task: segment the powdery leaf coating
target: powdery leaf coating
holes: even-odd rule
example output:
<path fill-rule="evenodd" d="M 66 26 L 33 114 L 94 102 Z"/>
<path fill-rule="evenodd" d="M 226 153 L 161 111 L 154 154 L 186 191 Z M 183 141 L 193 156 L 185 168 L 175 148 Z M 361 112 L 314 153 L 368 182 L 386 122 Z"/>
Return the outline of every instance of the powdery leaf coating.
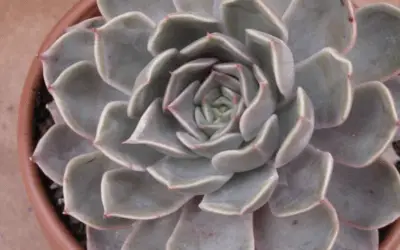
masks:
<path fill-rule="evenodd" d="M 349 250 L 347 249 L 356 250 L 378 250 L 379 246 L 379 239 L 378 230 L 363 230 L 357 229 L 345 223 L 341 222 L 338 236 L 332 250 Z"/>
<path fill-rule="evenodd" d="M 170 14 L 158 24 L 156 30 L 150 38 L 148 44 L 148 50 L 155 55 L 167 49 L 174 48 L 180 50 L 208 33 L 219 32 L 220 30 L 219 24 L 217 20 L 212 18 L 190 13 L 177 13 L 173 14 Z M 176 39 L 178 35 L 180 38 Z M 182 34 L 186 34 L 183 37 Z"/>
<path fill-rule="evenodd" d="M 73 131 L 86 138 L 93 140 L 95 136 L 97 127 L 102 110 L 109 102 L 119 100 L 127 100 L 128 96 L 118 91 L 104 82 L 99 75 L 95 66 L 88 62 L 82 61 L 71 66 L 63 72 L 54 84 L 49 89 L 66 123 Z"/>
<path fill-rule="evenodd" d="M 220 7 L 223 0 L 204 0 L 200 1 L 196 0 L 173 0 L 175 6 L 178 11 L 187 12 L 197 13 L 205 15 L 212 16 L 217 19 L 219 20 L 221 18 Z"/>
<path fill-rule="evenodd" d="M 349 116 L 343 124 L 337 127 L 318 130 L 314 131 L 311 143 L 321 150 L 330 152 L 336 161 L 354 167 L 363 167 L 373 162 L 385 149 L 389 144 L 395 135 L 397 116 L 392 96 L 387 88 L 381 82 L 370 82 L 357 86 L 354 90 L 353 104 Z"/>
<path fill-rule="evenodd" d="M 88 153 L 96 151 L 91 142 L 74 133 L 66 124 L 56 124 L 50 128 L 38 143 L 32 156 L 32 160 L 37 164 L 46 176 L 56 183 L 62 185 L 64 173 L 68 163 L 71 159 L 82 154 Z"/>
<path fill-rule="evenodd" d="M 101 196 L 104 208 L 108 215 L 137 220 L 146 220 L 159 218 L 175 212 L 189 200 L 193 196 L 171 191 L 162 184 L 157 182 L 152 176 L 145 172 L 137 172 L 127 169 L 119 169 L 107 172 L 104 176 L 101 183 Z"/>
<path fill-rule="evenodd" d="M 158 181 L 168 187 L 169 190 L 196 195 L 206 194 L 214 191 L 220 188 L 231 178 L 233 174 L 222 174 L 213 167 L 210 159 L 205 158 L 191 159 L 181 159 L 166 157 L 155 164 L 146 170 Z"/>
<path fill-rule="evenodd" d="M 84 154 L 74 158 L 68 163 L 63 182 L 63 187 L 65 203 L 65 212 L 83 222 L 89 226 L 98 229 L 114 229 L 131 225 L 133 221 L 125 219 L 110 217 L 106 214 L 103 208 L 102 197 L 101 184 L 103 176 L 107 171 L 114 170 L 122 167 L 111 161 L 99 152 L 95 152 L 93 153 Z"/>
<path fill-rule="evenodd" d="M 398 218 L 400 205 L 400 178 L 399 174 L 394 166 L 382 159 L 378 158 L 375 162 L 363 168 L 353 168 L 335 162 L 331 178 L 330 184 L 328 188 L 327 197 L 335 207 L 340 220 L 348 223 L 353 227 L 365 230 L 366 229 L 371 230 L 381 228 L 391 223 Z"/>
<path fill-rule="evenodd" d="M 304 149 L 302 153 L 290 162 L 278 169 L 280 181 L 269 201 L 269 205 L 272 213 L 276 216 L 281 217 L 291 216 L 305 212 L 320 204 L 325 198 L 333 167 L 333 158 L 329 153 L 321 151 L 309 145 Z"/>
<path fill-rule="evenodd" d="M 310 249 L 331 249 L 337 237 L 339 229 L 339 222 L 334 209 L 328 202 L 323 202 L 318 206 L 307 212 L 292 216 L 281 218 L 274 216 L 267 205 L 254 213 L 256 220 L 254 220 L 254 229 L 255 245 L 257 250 L 287 250 Z"/>
<path fill-rule="evenodd" d="M 102 15 L 108 20 L 125 13 L 133 11 L 138 11 L 143 13 L 149 16 L 153 21 L 157 22 L 166 17 L 168 14 L 176 11 L 172 2 L 173 1 L 157 0 L 148 0 L 144 1 L 130 0 L 97 0 L 97 5 Z"/>
<path fill-rule="evenodd" d="M 205 195 L 199 207 L 205 211 L 224 215 L 241 215 L 253 212 L 261 207 L 269 200 L 277 185 L 279 177 L 275 168 L 271 165 L 265 165 L 256 169 L 242 173 L 235 174 L 234 177 L 218 190 L 212 193 Z"/>
<path fill-rule="evenodd" d="M 84 29 L 95 29 L 99 28 L 105 24 L 106 22 L 106 20 L 101 16 L 95 16 L 97 17 L 90 18 L 83 21 L 67 28 L 67 32 L 69 32 L 73 30 Z"/>
<path fill-rule="evenodd" d="M 51 102 L 47 104 L 46 103 L 46 108 L 50 113 L 53 120 L 55 124 L 61 124 L 65 123 L 65 122 L 59 110 L 59 109 L 54 101 Z"/>
<path fill-rule="evenodd" d="M 263 3 L 267 6 L 273 11 L 275 12 L 275 13 L 278 17 L 282 17 L 292 2 L 294 2 L 294 0 L 262 0 Z"/>
<path fill-rule="evenodd" d="M 222 15 L 228 34 L 234 37 L 244 43 L 246 39 L 246 34 L 245 33 L 246 29 L 251 29 L 258 30 L 272 35 L 285 41 L 288 39 L 288 31 L 280 18 L 260 0 L 249 1 L 245 0 L 227 0 L 222 3 Z"/>
<path fill-rule="evenodd" d="M 231 249 L 254 250 L 253 227 L 253 218 L 252 214 L 248 214 L 240 216 L 223 216 L 216 214 L 202 211 L 198 208 L 198 204 L 191 200 L 184 208 L 178 223 L 170 238 L 167 243 L 166 250 L 186 250 L 209 249 Z"/>
<path fill-rule="evenodd" d="M 365 82 L 373 81 L 377 80 L 384 81 L 391 77 L 400 73 L 400 53 L 398 49 L 400 45 L 400 36 L 399 32 L 393 32 L 400 26 L 400 11 L 398 7 L 385 3 L 378 3 L 365 6 L 357 10 L 355 19 L 357 20 L 357 39 L 353 49 L 347 55 L 349 59 L 353 64 L 354 68 L 354 73 L 353 80 L 355 84 L 361 84 Z"/>
<path fill-rule="evenodd" d="M 132 225 L 126 228 L 113 230 L 98 230 L 87 226 L 86 228 L 87 246 L 87 250 L 121 250 L 121 248 L 127 238 L 132 231 L 133 230 Z"/>
<path fill-rule="evenodd" d="M 142 221 L 135 223 L 134 229 L 125 242 L 121 249 L 122 250 L 156 250 L 165 249 L 166 244 L 176 226 L 181 214 L 181 209 L 176 212 L 158 219 Z"/>
<path fill-rule="evenodd" d="M 293 54 L 295 62 L 301 61 L 309 57 L 315 53 L 326 47 L 330 47 L 344 53 L 349 51 L 354 45 L 356 37 L 356 23 L 357 18 L 354 17 L 354 12 L 351 0 L 324 1 L 316 0 L 294 0 L 284 14 L 283 19 L 290 34 L 288 44 Z"/>

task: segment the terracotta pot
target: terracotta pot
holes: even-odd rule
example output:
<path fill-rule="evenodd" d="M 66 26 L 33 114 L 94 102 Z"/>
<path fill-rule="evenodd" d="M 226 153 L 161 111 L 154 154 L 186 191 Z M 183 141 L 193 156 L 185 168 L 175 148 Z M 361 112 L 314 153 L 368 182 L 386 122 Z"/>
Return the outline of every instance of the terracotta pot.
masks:
<path fill-rule="evenodd" d="M 33 128 L 32 124 L 33 120 L 35 99 L 35 94 L 37 89 L 44 85 L 42 74 L 42 66 L 39 58 L 34 58 L 25 82 L 20 102 L 19 110 L 18 133 L 18 146 L 20 165 L 21 170 L 25 187 L 39 222 L 46 237 L 52 249 L 59 250 L 82 250 L 78 243 L 57 216 L 55 209 L 48 199 L 46 192 L 40 177 L 40 170 L 29 159 L 33 151 Z M 58 22 L 46 37 L 37 54 L 45 51 L 57 38 L 63 34 L 66 28 L 83 20 L 91 17 L 99 15 L 95 0 L 82 0 L 67 12 L 63 18 Z M 398 220 L 391 228 L 387 237 L 381 246 L 381 250 L 392 250 L 399 249 L 400 245 L 400 220 Z"/>

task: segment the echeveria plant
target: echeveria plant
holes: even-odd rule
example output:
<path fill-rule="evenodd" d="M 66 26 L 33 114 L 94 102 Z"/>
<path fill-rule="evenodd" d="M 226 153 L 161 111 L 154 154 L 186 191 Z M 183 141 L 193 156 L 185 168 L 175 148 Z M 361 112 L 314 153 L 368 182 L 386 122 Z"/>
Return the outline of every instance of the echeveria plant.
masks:
<path fill-rule="evenodd" d="M 333 249 L 372 250 L 378 248 L 378 229 L 391 223 L 400 216 L 400 178 L 390 155 L 391 143 L 396 136 L 400 106 L 400 78 L 396 77 L 400 68 L 400 9 L 387 4 L 375 4 L 355 10 L 348 0 L 97 0 L 102 16 L 87 20 L 70 28 L 42 56 L 45 82 L 55 101 L 48 106 L 56 123 L 41 139 L 32 157 L 48 177 L 64 187 L 65 212 L 87 225 L 88 249 L 185 250 L 232 250 Z"/>

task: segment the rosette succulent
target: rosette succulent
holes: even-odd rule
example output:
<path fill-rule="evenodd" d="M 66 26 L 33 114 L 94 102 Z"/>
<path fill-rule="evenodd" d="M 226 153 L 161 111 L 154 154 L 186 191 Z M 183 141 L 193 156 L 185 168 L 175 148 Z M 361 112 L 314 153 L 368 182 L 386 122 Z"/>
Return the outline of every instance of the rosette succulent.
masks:
<path fill-rule="evenodd" d="M 54 100 L 48 107 L 56 123 L 39 141 L 32 158 L 49 178 L 63 186 L 66 213 L 87 225 L 88 249 L 176 250 L 181 249 L 228 250 L 335 249 L 370 250 L 378 248 L 378 229 L 395 221 L 400 215 L 400 178 L 391 158 L 387 157 L 396 136 L 400 106 L 400 78 L 396 76 L 400 69 L 400 9 L 388 4 L 375 4 L 355 10 L 348 0 L 97 0 L 101 15 L 71 27 L 41 56 L 45 83 Z"/>

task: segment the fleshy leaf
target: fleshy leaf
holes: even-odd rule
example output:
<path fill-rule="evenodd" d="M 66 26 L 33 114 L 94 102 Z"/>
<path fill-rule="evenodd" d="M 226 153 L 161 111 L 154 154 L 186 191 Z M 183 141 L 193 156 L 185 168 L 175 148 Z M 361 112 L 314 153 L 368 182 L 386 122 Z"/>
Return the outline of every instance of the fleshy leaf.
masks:
<path fill-rule="evenodd" d="M 279 177 L 284 179 L 285 183 L 279 183 L 274 192 L 269 202 L 269 204 L 271 211 L 275 216 L 282 217 L 290 216 L 305 212 L 317 206 L 325 197 L 332 171 L 333 163 L 333 157 L 327 152 L 321 151 L 309 145 L 309 146 L 304 149 L 300 155 L 287 164 L 280 168 L 278 170 Z"/>
<path fill-rule="evenodd" d="M 169 49 L 154 57 L 152 61 L 141 71 L 136 79 L 129 104 L 128 111 L 128 115 L 131 117 L 140 117 L 151 103 L 157 98 L 163 96 L 168 84 L 171 72 L 178 68 L 182 61 L 179 56 L 179 52 L 175 49 Z"/>
<path fill-rule="evenodd" d="M 181 54 L 186 57 L 192 60 L 197 58 L 206 57 L 214 57 L 218 59 L 223 62 L 234 62 L 250 66 L 254 60 L 251 56 L 246 47 L 241 42 L 223 34 L 219 33 L 208 33 L 208 34 L 190 44 L 181 50 Z"/>
<path fill-rule="evenodd" d="M 176 136 L 176 132 L 180 131 L 180 126 L 173 117 L 167 114 L 163 113 L 160 99 L 156 99 L 148 108 L 140 119 L 133 133 L 125 143 L 130 144 L 146 145 L 153 148 L 166 155 L 179 158 L 196 158 L 196 156 L 179 141 Z"/>
<path fill-rule="evenodd" d="M 87 226 L 86 228 L 87 246 L 87 250 L 121 250 L 121 248 L 127 238 L 132 231 L 132 225 L 126 228 L 114 230 L 98 230 Z"/>
<path fill-rule="evenodd" d="M 275 166 L 280 167 L 291 161 L 293 159 L 300 154 L 310 141 L 314 128 L 314 113 L 313 106 L 309 98 L 303 89 L 299 87 L 297 90 L 297 96 L 295 100 L 278 113 L 278 117 L 280 130 L 281 145 L 275 157 Z"/>
<path fill-rule="evenodd" d="M 101 192 L 104 209 L 108 215 L 131 219 L 144 220 L 155 219 L 172 213 L 176 211 L 188 201 L 193 196 L 171 191 L 162 184 L 155 180 L 152 176 L 145 172 L 137 172 L 127 169 L 118 169 L 116 170 L 107 172 L 104 176 L 101 185 Z"/>
<path fill-rule="evenodd" d="M 203 211 L 198 208 L 197 204 L 193 201 L 187 204 L 186 204 L 176 227 L 166 245 L 166 250 L 172 250 L 183 249 L 187 250 L 210 249 L 230 249 L 253 250 L 254 248 L 252 214 L 248 214 L 240 216 L 223 216 L 216 214 Z"/>
<path fill-rule="evenodd" d="M 309 57 L 315 53 L 326 47 L 330 47 L 335 49 L 341 53 L 346 53 L 353 47 L 356 37 L 356 26 L 353 7 L 351 0 L 324 1 L 316 0 L 294 0 L 283 16 L 283 20 L 286 25 L 290 35 L 288 44 L 293 54 L 295 62 L 301 61 Z"/>
<path fill-rule="evenodd" d="M 139 12 L 130 12 L 112 19 L 105 25 L 95 31 L 96 35 L 95 44 L 94 48 L 97 67 L 100 74 L 104 81 L 121 91 L 127 94 L 131 94 L 135 79 L 146 65 L 150 62 L 152 56 L 147 50 L 147 43 L 154 26 L 151 20 L 146 16 Z"/>
<path fill-rule="evenodd" d="M 96 147 L 112 160 L 122 165 L 137 171 L 144 171 L 146 167 L 151 165 L 163 158 L 163 155 L 157 151 L 145 145 L 135 144 L 122 144 L 132 134 L 138 123 L 138 118 L 129 118 L 126 112 L 127 106 L 127 102 L 110 102 L 104 109 L 100 119 L 94 143 Z"/>
<path fill-rule="evenodd" d="M 339 228 L 339 222 L 334 209 L 328 202 L 324 202 L 309 211 L 297 215 L 281 218 L 274 216 L 271 212 L 268 205 L 255 212 L 254 217 L 257 218 L 254 222 L 255 249 L 260 250 L 283 249 L 287 250 L 310 249 L 331 249 L 338 234 Z"/>
<path fill-rule="evenodd" d="M 85 154 L 74 158 L 68 163 L 63 183 L 64 198 L 65 200 L 65 213 L 70 215 L 89 226 L 98 229 L 109 229 L 128 226 L 132 224 L 131 220 L 110 217 L 105 215 L 101 196 L 103 192 L 101 192 L 101 182 L 104 173 L 111 170 L 120 168 L 121 166 L 113 162 L 99 152 L 95 152 L 93 153 Z"/>
<path fill-rule="evenodd" d="M 259 87 L 257 82 L 252 73 L 246 66 L 240 64 L 230 63 L 224 63 L 220 64 L 214 65 L 214 69 L 225 74 L 233 76 L 239 80 L 240 88 L 240 93 L 247 107 L 251 105 L 250 104 L 256 96 Z"/>
<path fill-rule="evenodd" d="M 220 8 L 221 2 L 224 0 L 204 0 L 200 1 L 196 0 L 173 0 L 175 6 L 178 11 L 185 12 L 199 13 L 201 14 L 215 17 L 216 19 L 220 19 Z"/>
<path fill-rule="evenodd" d="M 168 109 L 170 112 L 181 125 L 185 130 L 198 139 L 203 140 L 207 139 L 207 135 L 202 132 L 198 127 L 195 121 L 194 114 L 195 110 L 195 106 L 193 103 L 194 98 L 197 91 L 199 89 L 200 83 L 197 81 L 192 83 L 185 89 L 181 93 L 176 99 L 169 104 Z"/>
<path fill-rule="evenodd" d="M 397 114 L 398 117 L 400 117 L 400 76 L 395 76 L 397 77 L 394 77 L 383 83 L 385 84 L 385 85 L 389 90 L 393 98 Z M 400 130 L 398 127 L 396 135 L 394 139 L 395 140 L 400 140 Z"/>
<path fill-rule="evenodd" d="M 46 108 L 50 113 L 53 120 L 55 124 L 61 124 L 65 123 L 65 122 L 59 110 L 59 109 L 54 101 L 51 102 L 47 104 L 46 103 Z"/>
<path fill-rule="evenodd" d="M 259 83 L 258 93 L 244 112 L 240 119 L 240 131 L 243 137 L 247 141 L 249 141 L 255 137 L 263 125 L 274 112 L 276 105 L 272 90 L 270 85 L 268 82 Z"/>
<path fill-rule="evenodd" d="M 223 152 L 227 150 L 231 150 L 238 149 L 241 144 L 242 144 L 243 140 L 239 133 L 228 133 L 221 136 L 215 139 L 203 141 L 198 140 L 189 134 L 188 133 L 178 132 L 177 137 L 181 142 L 193 152 L 199 155 L 207 158 L 211 158 L 218 153 Z"/>
<path fill-rule="evenodd" d="M 360 84 L 364 82 L 371 81 L 380 80 L 384 81 L 392 76 L 400 73 L 400 53 L 398 48 L 400 47 L 400 33 L 396 31 L 400 25 L 400 9 L 392 5 L 385 3 L 376 3 L 361 8 L 357 10 L 355 19 L 357 20 L 357 40 L 354 47 L 347 56 L 349 60 L 353 63 L 354 68 L 353 83 Z"/>
<path fill-rule="evenodd" d="M 69 32 L 63 35 L 46 51 L 40 56 L 43 66 L 43 75 L 46 86 L 51 86 L 55 82 L 62 72 L 72 65 L 76 63 L 81 61 L 85 61 L 94 62 L 94 34 L 90 30 L 82 29 L 78 29 Z"/>
<path fill-rule="evenodd" d="M 223 174 L 217 171 L 211 164 L 211 160 L 206 158 L 190 159 L 179 159 L 170 157 L 166 157 L 147 169 L 149 170 L 147 171 L 157 180 L 167 186 L 170 190 L 196 195 L 206 194 L 214 191 L 218 189 L 232 177 L 232 174 Z"/>
<path fill-rule="evenodd" d="M 386 148 L 383 153 L 382 153 L 380 157 L 384 159 L 391 164 L 395 165 L 395 167 L 397 163 L 400 159 L 400 158 L 396 152 L 393 146 L 393 143 L 390 143 Z"/>
<path fill-rule="evenodd" d="M 272 10 L 278 17 L 282 17 L 292 2 L 294 2 L 294 0 L 262 0 L 262 2 Z"/>
<path fill-rule="evenodd" d="M 57 124 L 52 126 L 40 140 L 36 147 L 32 157 L 33 161 L 37 164 L 46 176 L 56 183 L 62 185 L 63 181 L 63 178 L 67 164 L 73 158 L 79 155 L 96 151 L 91 142 L 81 137 L 74 132 L 65 124 Z"/>
<path fill-rule="evenodd" d="M 202 209 L 209 212 L 227 215 L 237 215 L 251 213 L 263 206 L 270 198 L 278 183 L 278 174 L 275 168 L 271 165 L 267 164 L 256 169 L 242 173 L 237 173 L 223 186 L 215 192 L 205 195 L 199 206 Z"/>
<path fill-rule="evenodd" d="M 125 13 L 132 11 L 136 11 L 144 13 L 156 22 L 157 22 L 164 18 L 168 14 L 176 11 L 174 6 L 172 0 L 149 0 L 145 1 L 129 0 L 123 0 L 125 1 L 117 0 L 97 0 L 97 5 L 102 15 L 108 20 Z"/>
<path fill-rule="evenodd" d="M 214 89 L 223 86 L 235 92 L 236 93 L 240 92 L 240 84 L 238 80 L 233 77 L 213 70 L 200 86 L 196 94 L 195 95 L 193 100 L 195 104 L 200 105 L 205 99 L 208 93 Z"/>
<path fill-rule="evenodd" d="M 217 59 L 209 58 L 199 58 L 201 59 L 194 60 L 186 63 L 172 72 L 165 93 L 163 100 L 163 110 L 167 110 L 168 105 L 191 83 L 195 81 L 202 81 L 203 78 L 204 80 L 210 71 L 211 73 L 211 68 L 217 61 Z"/>
<path fill-rule="evenodd" d="M 67 32 L 80 29 L 95 29 L 99 28 L 105 24 L 106 22 L 106 20 L 101 16 L 96 16 L 85 20 L 67 28 Z"/>
<path fill-rule="evenodd" d="M 125 101 L 129 97 L 125 95 L 104 82 L 99 75 L 95 66 L 88 62 L 78 62 L 67 69 L 63 72 L 55 83 L 51 86 L 50 91 L 66 123 L 77 133 L 88 139 L 94 139 L 99 119 L 103 109 L 109 102 L 120 100 Z"/>
<path fill-rule="evenodd" d="M 165 249 L 165 246 L 172 233 L 175 228 L 181 214 L 181 210 L 177 210 L 179 211 L 158 219 L 137 222 L 135 225 L 134 231 L 131 233 L 121 249 L 122 250 L 158 250 Z"/>
<path fill-rule="evenodd" d="M 378 156 L 382 154 L 393 138 L 395 134 L 397 117 L 392 96 L 387 88 L 381 82 L 368 82 L 354 88 L 352 109 L 346 121 L 340 126 L 327 129 L 315 130 L 311 142 L 311 143 L 321 150 L 330 152 L 334 158 L 336 162 L 340 162 L 353 167 L 363 167 L 373 162 Z"/>
<path fill-rule="evenodd" d="M 345 121 L 349 114 L 351 109 L 353 93 L 350 78 L 352 74 L 352 66 L 350 62 L 339 54 L 336 50 L 330 48 L 326 48 L 296 65 L 295 81 L 296 85 L 301 87 L 305 90 L 313 104 L 315 119 L 315 129 L 334 127 L 341 125 Z"/>
<path fill-rule="evenodd" d="M 341 221 L 349 223 L 354 227 L 361 229 L 367 229 L 369 230 L 381 228 L 391 223 L 398 218 L 400 211 L 400 178 L 399 174 L 394 166 L 382 159 L 378 158 L 375 162 L 363 168 L 353 168 L 335 162 L 330 183 L 328 189 L 327 196 L 334 206 Z"/>
<path fill-rule="evenodd" d="M 230 35 L 244 43 L 246 39 L 246 35 L 245 33 L 246 29 L 252 29 L 267 33 L 272 35 L 285 41 L 288 39 L 288 31 L 279 17 L 260 0 L 246 1 L 248 0 L 227 0 L 222 3 L 222 10 L 223 20 L 228 33 Z"/>
<path fill-rule="evenodd" d="M 264 124 L 256 138 L 250 143 L 241 149 L 233 150 L 227 150 L 217 154 L 212 159 L 212 163 L 215 168 L 224 173 L 241 172 L 248 171 L 258 167 L 266 163 L 276 151 L 279 143 L 279 133 L 278 120 L 276 115 L 272 115 Z"/>
<path fill-rule="evenodd" d="M 360 230 L 350 226 L 342 222 L 341 222 L 338 236 L 332 250 L 349 250 L 347 249 L 356 250 L 378 250 L 379 246 L 379 239 L 378 230 Z"/>
<path fill-rule="evenodd" d="M 219 24 L 216 19 L 190 13 L 176 13 L 174 14 L 170 14 L 158 24 L 156 30 L 149 40 L 148 45 L 148 50 L 155 55 L 165 50 L 172 48 L 180 50 L 208 33 L 219 32 L 220 30 Z"/>
<path fill-rule="evenodd" d="M 259 65 L 262 70 L 268 78 L 270 83 L 276 86 L 281 95 L 286 99 L 290 98 L 293 94 L 294 80 L 294 64 L 292 52 L 283 41 L 268 34 L 255 30 L 246 30 L 246 44 L 254 57 L 256 57 L 260 64 Z"/>

